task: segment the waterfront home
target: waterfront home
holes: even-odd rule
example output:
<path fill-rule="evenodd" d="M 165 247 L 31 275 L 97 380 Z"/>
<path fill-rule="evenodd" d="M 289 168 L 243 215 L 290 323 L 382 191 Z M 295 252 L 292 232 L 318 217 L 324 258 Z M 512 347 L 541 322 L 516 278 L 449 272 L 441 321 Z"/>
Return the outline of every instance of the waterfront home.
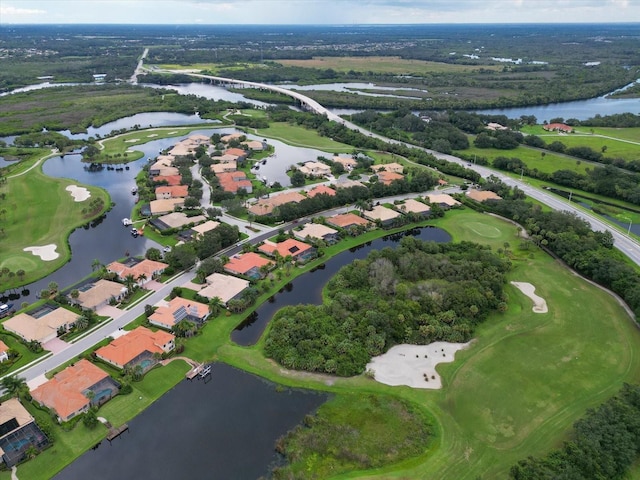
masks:
<path fill-rule="evenodd" d="M 297 192 L 288 192 L 272 196 L 266 199 L 258 199 L 257 203 L 248 208 L 249 212 L 257 216 L 268 215 L 272 214 L 274 209 L 279 206 L 288 203 L 298 203 L 307 198 Z"/>
<path fill-rule="evenodd" d="M 113 340 L 107 345 L 100 348 L 95 352 L 96 356 L 102 360 L 118 368 L 123 369 L 128 367 L 134 368 L 140 365 L 144 373 L 158 362 L 155 354 L 160 355 L 171 352 L 175 347 L 175 335 L 161 330 L 155 332 L 143 326 L 140 326 L 135 329 Z"/>
<path fill-rule="evenodd" d="M 223 136 L 220 138 L 221 142 L 226 143 L 228 143 L 233 140 L 237 140 L 246 135 L 243 133 L 231 133 L 233 134 L 228 134 Z"/>
<path fill-rule="evenodd" d="M 308 191 L 307 194 L 308 197 L 311 198 L 315 197 L 317 195 L 322 195 L 322 194 L 330 196 L 334 196 L 336 195 L 336 191 L 329 187 L 324 185 L 317 185 Z"/>
<path fill-rule="evenodd" d="M 169 229 L 178 229 L 191 224 L 198 224 L 206 220 L 205 215 L 188 216 L 182 212 L 173 212 L 151 220 L 149 223 L 159 230 L 162 231 Z"/>
<path fill-rule="evenodd" d="M 373 221 L 379 221 L 383 226 L 387 226 L 393 223 L 396 218 L 401 217 L 400 213 L 389 208 L 385 207 L 381 205 L 373 206 L 373 209 L 368 211 L 366 209 L 363 213 L 363 216 L 367 219 Z"/>
<path fill-rule="evenodd" d="M 472 190 L 467 191 L 466 195 L 471 199 L 479 202 L 483 202 L 491 200 L 500 200 L 503 198 L 493 192 L 488 190 L 484 191 L 475 189 L 470 189 Z"/>
<path fill-rule="evenodd" d="M 229 259 L 229 262 L 224 265 L 224 270 L 233 275 L 239 275 L 254 279 L 260 278 L 263 276 L 262 272 L 265 268 L 269 268 L 275 264 L 272 261 L 267 259 L 256 253 L 252 252 L 235 255 Z"/>
<path fill-rule="evenodd" d="M 152 164 L 149 168 L 149 175 L 154 176 L 160 175 L 162 170 L 168 167 L 172 167 L 173 163 L 172 158 L 167 156 L 163 156 L 158 158 L 155 163 Z"/>
<path fill-rule="evenodd" d="M 174 211 L 176 207 L 182 207 L 184 204 L 184 198 L 172 198 L 168 199 L 154 200 L 150 202 L 150 207 L 151 215 L 160 215 L 168 213 Z"/>
<path fill-rule="evenodd" d="M 346 178 L 342 178 L 338 180 L 336 184 L 336 188 L 347 188 L 358 187 L 367 188 L 363 183 L 355 180 L 353 180 Z"/>
<path fill-rule="evenodd" d="M 49 309 L 42 315 L 34 313 L 34 316 L 27 313 L 21 313 L 5 321 L 2 326 L 7 330 L 19 336 L 24 340 L 28 342 L 35 341 L 43 344 L 57 337 L 59 331 L 68 331 L 76 322 L 80 315 L 67 309 L 62 307 L 53 309 Z"/>
<path fill-rule="evenodd" d="M 205 278 L 207 286 L 200 290 L 198 294 L 206 298 L 211 299 L 218 297 L 223 305 L 227 305 L 229 301 L 239 298 L 245 289 L 249 287 L 250 282 L 247 280 L 228 275 L 218 273 L 214 273 Z"/>
<path fill-rule="evenodd" d="M 377 173 L 378 181 L 386 185 L 390 185 L 393 181 L 405 179 L 402 174 L 389 171 L 382 170 Z"/>
<path fill-rule="evenodd" d="M 387 164 L 377 164 L 370 167 L 373 172 L 378 173 L 382 171 L 397 173 L 401 175 L 404 171 L 404 167 L 398 163 L 389 163 Z"/>
<path fill-rule="evenodd" d="M 170 175 L 166 176 L 160 175 L 154 176 L 152 180 L 156 183 L 165 183 L 170 186 L 174 186 L 181 185 L 182 181 L 182 177 L 178 174 L 179 175 Z"/>
<path fill-rule="evenodd" d="M 429 201 L 430 204 L 434 204 L 438 205 L 443 208 L 447 209 L 456 206 L 460 205 L 460 202 L 456 200 L 448 194 L 428 194 L 426 197 Z"/>
<path fill-rule="evenodd" d="M 168 266 L 168 264 L 147 259 L 140 260 L 136 259 L 128 259 L 127 264 L 124 264 L 116 261 L 109 264 L 106 268 L 108 272 L 116 274 L 117 278 L 122 281 L 130 275 L 134 278 L 139 286 L 142 286 L 146 283 L 160 276 Z"/>
<path fill-rule="evenodd" d="M 165 329 L 170 330 L 180 321 L 185 320 L 198 324 L 204 323 L 210 314 L 208 305 L 191 300 L 179 297 L 175 297 L 168 302 L 168 304 L 158 306 L 154 313 L 148 317 L 149 323 Z"/>
<path fill-rule="evenodd" d="M 350 171 L 357 166 L 357 161 L 350 157 L 342 156 L 335 156 L 332 158 L 332 162 L 341 164 L 346 169 L 344 170 Z"/>
<path fill-rule="evenodd" d="M 8 356 L 9 351 L 9 347 L 1 340 L 0 341 L 0 363 L 1 363 L 8 360 L 9 358 L 9 354 Z"/>
<path fill-rule="evenodd" d="M 327 218 L 326 222 L 332 225 L 343 229 L 350 230 L 355 229 L 361 227 L 366 229 L 370 227 L 372 223 L 365 219 L 355 214 L 351 213 L 346 213 L 344 214 L 340 214 Z"/>
<path fill-rule="evenodd" d="M 188 185 L 178 185 L 176 186 L 160 186 L 155 188 L 155 194 L 157 200 L 165 199 L 180 198 L 184 198 L 188 196 Z"/>
<path fill-rule="evenodd" d="M 236 161 L 240 164 L 244 162 L 244 161 L 247 157 L 249 152 L 239 148 L 232 148 L 225 150 L 224 155 L 231 155 L 236 157 Z"/>
<path fill-rule="evenodd" d="M 127 291 L 126 287 L 119 283 L 101 279 L 92 284 L 80 289 L 78 299 L 70 298 L 70 301 L 78 304 L 85 309 L 95 310 L 109 304 L 112 300 L 119 301 L 126 295 Z"/>
<path fill-rule="evenodd" d="M 429 216 L 430 214 L 431 207 L 424 203 L 414 199 L 407 199 L 404 203 L 397 206 L 399 210 L 405 213 L 412 213 L 424 216 Z"/>
<path fill-rule="evenodd" d="M 316 250 L 313 246 L 295 239 L 290 238 L 280 243 L 275 243 L 267 240 L 259 247 L 259 251 L 275 258 L 278 254 L 283 258 L 290 257 L 297 262 L 303 263 L 316 256 Z"/>
<path fill-rule="evenodd" d="M 217 156 L 213 156 L 211 160 L 216 161 L 222 163 L 234 163 L 237 165 L 238 161 L 238 157 L 236 155 L 228 154 L 222 154 L 224 155 Z"/>
<path fill-rule="evenodd" d="M 308 223 L 303 226 L 301 230 L 294 230 L 293 233 L 296 238 L 303 241 L 309 239 L 312 241 L 317 241 L 321 240 L 329 244 L 332 244 L 338 241 L 338 231 L 325 225 L 316 223 Z"/>
<path fill-rule="evenodd" d="M 312 161 L 304 163 L 302 166 L 298 167 L 298 169 L 307 176 L 312 177 L 320 177 L 327 176 L 331 174 L 331 168 L 330 166 L 320 162 L 310 162 Z"/>
<path fill-rule="evenodd" d="M 247 141 L 240 143 L 250 150 L 255 151 L 262 151 L 266 149 L 267 147 L 267 143 L 265 142 L 260 141 L 256 140 L 251 140 L 253 141 Z"/>
<path fill-rule="evenodd" d="M 31 391 L 32 398 L 41 405 L 45 406 L 55 412 L 60 422 L 68 421 L 77 415 L 87 412 L 91 406 L 103 404 L 118 393 L 119 385 L 104 371 L 84 358 L 71 365 L 55 375 L 50 380 Z"/>
<path fill-rule="evenodd" d="M 545 124 L 542 128 L 547 131 L 556 131 L 564 133 L 571 133 L 575 130 L 570 126 L 563 123 L 551 123 L 549 124 Z"/>
<path fill-rule="evenodd" d="M 48 445 L 49 441 L 46 436 L 38 426 L 33 418 L 20 402 L 17 398 L 10 398 L 0 403 L 0 453 L 5 464 L 10 468 L 26 458 L 26 451 L 32 447 L 41 450 Z"/>

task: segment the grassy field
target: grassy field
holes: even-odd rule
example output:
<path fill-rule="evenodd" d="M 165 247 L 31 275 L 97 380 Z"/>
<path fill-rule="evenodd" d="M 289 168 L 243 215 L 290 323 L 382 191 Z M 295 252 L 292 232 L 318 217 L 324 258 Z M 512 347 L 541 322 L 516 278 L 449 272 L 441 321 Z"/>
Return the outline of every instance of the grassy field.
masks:
<path fill-rule="evenodd" d="M 574 159 L 566 156 L 554 154 L 553 152 L 537 150 L 523 145 L 511 150 L 503 150 L 491 148 L 478 148 L 471 145 L 470 148 L 460 152 L 467 156 L 474 155 L 492 160 L 497 157 L 518 158 L 524 162 L 531 169 L 536 169 L 541 172 L 552 173 L 558 170 L 570 170 L 581 174 L 585 174 L 587 168 L 594 169 L 594 164 L 581 160 Z"/>
<path fill-rule="evenodd" d="M 16 275 L 12 278 L 2 277 L 0 291 L 30 283 L 46 276 L 67 262 L 70 255 L 67 239 L 72 230 L 97 217 L 105 211 L 83 212 L 92 200 L 99 198 L 103 200 L 105 208 L 110 207 L 110 199 L 106 191 L 96 187 L 86 186 L 91 195 L 89 199 L 77 203 L 65 188 L 78 183 L 67 179 L 48 177 L 42 173 L 42 162 L 36 158 L 23 161 L 24 165 L 13 167 L 21 173 L 7 176 L 7 184 L 0 186 L 0 193 L 6 193 L 6 198 L 0 201 L 3 234 L 0 252 L 0 268 L 9 268 L 13 273 L 23 269 L 25 273 L 23 279 Z M 55 243 L 59 257 L 51 261 L 45 261 L 22 249 L 32 246 L 42 246 Z"/>
<path fill-rule="evenodd" d="M 465 73 L 477 71 L 481 68 L 498 71 L 502 70 L 502 66 L 488 65 L 478 66 L 460 65 L 438 62 L 408 59 L 392 56 L 347 57 L 315 57 L 309 60 L 278 60 L 277 62 L 286 66 L 292 66 L 323 69 L 331 69 L 341 72 L 346 72 L 350 71 L 398 74 L 411 74 L 422 75 L 436 73 Z"/>
<path fill-rule="evenodd" d="M 27 479 L 42 480 L 48 479 L 67 465 L 74 459 L 105 438 L 107 430 L 101 423 L 92 431 L 85 426 L 80 421 L 71 432 L 65 432 L 58 426 L 53 426 L 54 440 L 53 446 L 43 452 L 34 459 L 18 466 L 18 477 Z M 164 367 L 151 370 L 141 382 L 132 383 L 133 391 L 129 395 L 117 396 L 100 408 L 98 415 L 107 419 L 115 426 L 119 426 L 128 421 L 148 407 L 163 393 L 170 389 L 183 379 L 185 374 L 190 369 L 184 361 L 174 361 Z M 29 406 L 29 410 L 35 417 L 37 421 L 45 421 L 52 425 L 50 417 L 42 411 Z M 9 480 L 10 472 L 0 472 L 0 480 Z"/>
<path fill-rule="evenodd" d="M 253 129 L 256 135 L 262 136 L 279 140 L 290 145 L 302 147 L 321 149 L 330 153 L 341 153 L 353 151 L 353 147 L 349 145 L 333 141 L 332 139 L 318 135 L 317 131 L 298 126 L 275 122 L 270 124 L 269 128 L 263 129 Z"/>

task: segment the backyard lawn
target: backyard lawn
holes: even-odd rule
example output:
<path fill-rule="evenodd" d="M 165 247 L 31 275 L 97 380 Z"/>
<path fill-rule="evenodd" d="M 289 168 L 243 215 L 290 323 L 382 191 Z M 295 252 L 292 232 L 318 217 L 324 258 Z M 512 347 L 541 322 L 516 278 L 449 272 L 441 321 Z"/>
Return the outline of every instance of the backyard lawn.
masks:
<path fill-rule="evenodd" d="M 353 147 L 349 145 L 336 142 L 329 138 L 320 136 L 316 131 L 299 126 L 290 125 L 283 122 L 272 122 L 268 128 L 255 130 L 255 134 L 279 140 L 290 145 L 303 147 L 320 149 L 332 153 L 336 153 L 353 152 Z"/>

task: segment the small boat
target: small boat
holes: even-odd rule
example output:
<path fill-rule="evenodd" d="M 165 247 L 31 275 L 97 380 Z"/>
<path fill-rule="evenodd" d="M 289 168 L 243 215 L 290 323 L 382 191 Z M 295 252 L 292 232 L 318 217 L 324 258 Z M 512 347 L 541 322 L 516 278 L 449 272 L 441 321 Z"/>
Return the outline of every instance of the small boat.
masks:
<path fill-rule="evenodd" d="M 132 223 L 131 219 L 127 218 L 123 218 L 122 220 L 122 224 L 125 226 L 129 226 L 133 224 Z"/>
<path fill-rule="evenodd" d="M 262 159 L 262 165 L 265 165 L 267 161 L 265 158 L 263 161 Z"/>
<path fill-rule="evenodd" d="M 136 195 L 138 190 L 137 187 L 134 186 L 131 190 L 132 195 Z"/>

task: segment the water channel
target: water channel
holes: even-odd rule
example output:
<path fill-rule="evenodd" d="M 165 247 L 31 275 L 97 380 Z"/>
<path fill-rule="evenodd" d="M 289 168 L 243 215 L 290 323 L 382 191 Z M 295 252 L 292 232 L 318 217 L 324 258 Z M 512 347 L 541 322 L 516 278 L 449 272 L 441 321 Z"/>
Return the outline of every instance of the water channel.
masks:
<path fill-rule="evenodd" d="M 110 443 L 105 440 L 95 449 L 87 452 L 53 478 L 60 480 L 145 479 L 163 480 L 186 479 L 256 479 L 269 473 L 271 467 L 281 461 L 274 449 L 277 439 L 302 421 L 304 416 L 316 410 L 329 396 L 308 391 L 285 389 L 224 364 L 213 364 L 211 380 L 206 383 L 202 380 L 183 381 L 129 423 L 129 430 Z"/>

